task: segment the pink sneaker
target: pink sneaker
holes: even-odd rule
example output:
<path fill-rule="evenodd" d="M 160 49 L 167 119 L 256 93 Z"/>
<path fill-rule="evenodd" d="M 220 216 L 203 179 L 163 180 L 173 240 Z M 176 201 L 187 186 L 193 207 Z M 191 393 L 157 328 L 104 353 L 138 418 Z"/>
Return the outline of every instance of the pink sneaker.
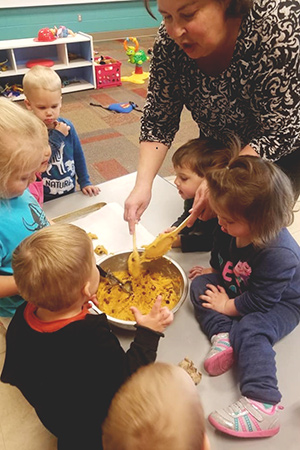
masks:
<path fill-rule="evenodd" d="M 243 396 L 236 402 L 226 408 L 214 412 L 209 415 L 208 420 L 215 428 L 224 433 L 241 438 L 255 438 L 270 437 L 278 433 L 280 428 L 279 417 L 279 410 L 283 409 L 283 407 L 278 405 L 268 405 L 268 407 L 262 403 L 251 400 Z"/>
<path fill-rule="evenodd" d="M 234 362 L 233 354 L 233 350 L 230 344 L 229 339 L 229 333 L 219 333 L 211 338 L 212 347 L 208 354 L 208 355 L 204 362 L 204 367 L 206 371 L 209 375 L 215 376 L 220 375 L 224 373 L 230 369 Z"/>

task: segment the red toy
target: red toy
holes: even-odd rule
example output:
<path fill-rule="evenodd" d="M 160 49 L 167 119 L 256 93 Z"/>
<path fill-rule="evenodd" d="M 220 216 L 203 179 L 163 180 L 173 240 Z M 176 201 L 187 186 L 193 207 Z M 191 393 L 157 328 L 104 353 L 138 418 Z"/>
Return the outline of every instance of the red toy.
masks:
<path fill-rule="evenodd" d="M 49 67 L 53 66 L 54 64 L 53 60 L 47 59 L 34 59 L 36 60 L 31 60 L 26 63 L 26 67 L 29 68 L 30 68 L 36 65 L 40 65 L 44 66 Z"/>
<path fill-rule="evenodd" d="M 49 28 L 43 28 L 39 30 L 37 38 L 34 38 L 34 41 L 45 42 L 52 41 L 56 40 L 56 38 Z"/>

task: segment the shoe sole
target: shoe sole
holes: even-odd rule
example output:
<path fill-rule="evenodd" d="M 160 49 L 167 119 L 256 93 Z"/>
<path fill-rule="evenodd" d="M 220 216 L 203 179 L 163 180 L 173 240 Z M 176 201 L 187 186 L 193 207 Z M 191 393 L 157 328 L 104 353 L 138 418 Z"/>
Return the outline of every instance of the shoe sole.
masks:
<path fill-rule="evenodd" d="M 237 437 L 242 438 L 258 438 L 271 437 L 275 435 L 279 432 L 280 428 L 281 427 L 274 428 L 267 430 L 255 431 L 251 432 L 239 431 L 232 430 L 225 427 L 221 425 L 210 415 L 208 418 L 209 422 L 218 430 L 226 434 Z"/>
<path fill-rule="evenodd" d="M 221 351 L 215 355 L 207 359 L 204 363 L 204 367 L 207 373 L 212 376 L 217 376 L 222 374 L 228 371 L 232 366 L 234 362 L 233 352 L 233 348 L 232 347 L 228 347 L 228 349 Z"/>

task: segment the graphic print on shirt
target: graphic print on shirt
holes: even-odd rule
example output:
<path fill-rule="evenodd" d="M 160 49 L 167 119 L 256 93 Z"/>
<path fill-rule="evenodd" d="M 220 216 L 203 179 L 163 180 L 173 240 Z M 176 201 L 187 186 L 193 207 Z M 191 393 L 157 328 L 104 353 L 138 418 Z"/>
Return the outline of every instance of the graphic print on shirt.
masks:
<path fill-rule="evenodd" d="M 56 152 L 52 154 L 49 163 L 46 173 L 49 177 L 43 176 L 44 187 L 48 187 L 50 195 L 60 195 L 73 190 L 74 188 L 75 164 L 73 159 L 71 159 L 64 161 L 64 150 L 65 144 L 63 141 L 60 146 Z"/>
<path fill-rule="evenodd" d="M 219 253 L 219 261 L 223 279 L 226 287 L 234 294 L 234 296 L 241 294 L 247 289 L 248 280 L 252 272 L 252 270 L 247 261 L 243 261 L 239 260 L 235 265 L 230 261 L 226 261 L 224 265 L 223 259 Z"/>
<path fill-rule="evenodd" d="M 50 176 L 52 167 L 55 166 L 56 166 L 58 171 L 60 175 L 62 175 L 67 172 L 66 171 L 64 167 L 63 156 L 64 146 L 65 146 L 64 142 L 62 142 L 58 150 L 58 151 L 51 155 L 51 156 L 46 173 Z"/>
<path fill-rule="evenodd" d="M 49 224 L 44 212 L 39 206 L 38 204 L 34 203 L 29 203 L 28 205 L 33 221 L 30 223 L 28 223 L 23 216 L 22 220 L 25 228 L 30 231 L 37 231 L 43 228 Z"/>

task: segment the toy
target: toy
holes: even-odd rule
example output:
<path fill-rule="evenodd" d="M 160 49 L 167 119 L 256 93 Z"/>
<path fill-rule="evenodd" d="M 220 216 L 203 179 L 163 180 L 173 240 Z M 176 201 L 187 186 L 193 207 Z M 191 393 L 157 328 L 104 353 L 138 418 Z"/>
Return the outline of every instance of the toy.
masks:
<path fill-rule="evenodd" d="M 127 76 L 121 78 L 122 81 L 129 81 L 133 83 L 139 84 L 143 84 L 145 79 L 149 78 L 149 72 L 143 72 L 142 64 L 149 59 L 149 58 L 143 50 L 139 50 L 139 45 L 138 40 L 134 37 L 128 37 L 123 41 L 124 48 L 128 57 L 129 57 L 128 62 L 135 65 L 135 70 L 130 77 L 125 77 Z M 128 45 L 131 41 L 135 46 Z"/>
<path fill-rule="evenodd" d="M 10 86 L 9 84 L 6 84 L 4 90 L 2 86 L 0 94 L 5 97 L 9 98 L 13 97 L 17 97 L 21 95 L 22 92 L 23 94 L 23 89 L 21 85 L 15 84 Z"/>
<path fill-rule="evenodd" d="M 81 82 L 80 79 L 75 78 L 77 77 L 71 78 L 66 77 L 68 76 L 62 76 L 61 79 L 63 88 L 64 87 L 65 87 L 71 84 L 77 84 Z"/>
<path fill-rule="evenodd" d="M 127 102 L 129 103 L 115 103 L 111 104 L 107 107 L 102 106 L 104 105 L 99 104 L 95 104 L 91 102 L 90 105 L 93 106 L 100 107 L 104 109 L 108 110 L 114 113 L 128 113 L 132 111 L 133 110 L 135 110 L 139 112 L 143 112 L 139 109 L 138 110 L 138 105 L 131 101 Z"/>
<path fill-rule="evenodd" d="M 67 28 L 67 27 L 60 25 L 62 26 L 57 27 L 55 26 L 51 29 L 50 29 L 55 38 L 64 38 L 70 36 L 74 37 L 77 34 L 72 31 L 72 30 Z"/>
<path fill-rule="evenodd" d="M 8 67 L 6 63 L 8 62 L 8 59 L 7 59 L 4 61 L 0 62 L 0 70 L 3 71 L 7 71 L 8 69 Z"/>
<path fill-rule="evenodd" d="M 34 41 L 43 42 L 54 41 L 56 38 L 49 28 L 43 28 L 39 30 L 37 38 L 34 38 Z"/>
<path fill-rule="evenodd" d="M 36 65 L 42 65 L 48 67 L 50 67 L 54 65 L 54 61 L 50 59 L 34 59 L 36 60 L 31 60 L 27 61 L 25 65 L 26 65 L 27 68 L 30 68 Z"/>

